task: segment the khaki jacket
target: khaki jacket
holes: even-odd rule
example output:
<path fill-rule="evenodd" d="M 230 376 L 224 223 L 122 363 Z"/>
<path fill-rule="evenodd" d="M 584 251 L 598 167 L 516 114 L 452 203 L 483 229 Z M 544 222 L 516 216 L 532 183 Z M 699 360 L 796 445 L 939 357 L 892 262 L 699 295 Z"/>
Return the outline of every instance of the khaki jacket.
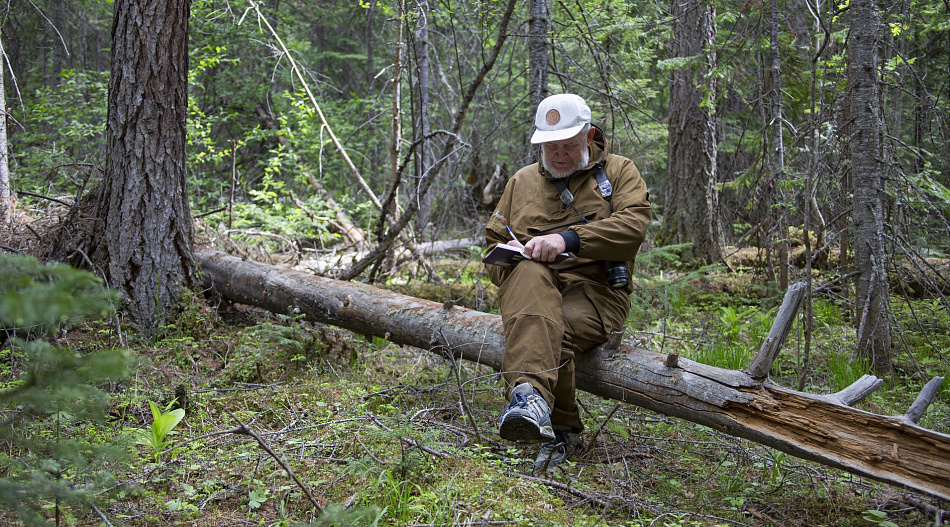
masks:
<path fill-rule="evenodd" d="M 602 133 L 598 129 L 590 148 L 591 162 L 586 169 L 573 174 L 567 179 L 568 187 L 574 196 L 574 208 L 563 204 L 554 184 L 546 180 L 538 162 L 518 170 L 509 180 L 499 204 L 487 223 L 485 233 L 488 250 L 511 239 L 505 227 L 505 221 L 519 241 L 524 244 L 533 237 L 570 230 L 575 231 L 579 239 L 579 250 L 566 260 L 551 266 L 560 272 L 574 273 L 589 279 L 606 282 L 603 261 L 625 261 L 631 270 L 652 218 L 652 210 L 647 187 L 634 163 L 627 158 L 604 152 L 606 148 Z M 613 193 L 609 201 L 601 195 L 595 176 L 595 168 L 598 161 L 602 163 L 605 173 L 613 188 Z M 501 285 L 511 269 L 486 264 L 487 273 L 494 284 Z M 579 217 L 578 212 L 588 220 L 587 224 Z M 632 286 L 627 286 L 627 294 L 632 293 Z"/>

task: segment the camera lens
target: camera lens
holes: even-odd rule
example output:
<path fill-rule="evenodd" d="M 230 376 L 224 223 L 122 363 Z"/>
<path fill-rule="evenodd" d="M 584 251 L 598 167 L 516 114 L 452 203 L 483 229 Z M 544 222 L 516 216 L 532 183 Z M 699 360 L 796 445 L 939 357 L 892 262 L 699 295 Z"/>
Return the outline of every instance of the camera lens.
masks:
<path fill-rule="evenodd" d="M 629 276 L 625 262 L 605 262 L 605 267 L 607 275 L 607 281 L 609 286 L 614 289 L 619 289 L 627 286 L 629 282 Z"/>

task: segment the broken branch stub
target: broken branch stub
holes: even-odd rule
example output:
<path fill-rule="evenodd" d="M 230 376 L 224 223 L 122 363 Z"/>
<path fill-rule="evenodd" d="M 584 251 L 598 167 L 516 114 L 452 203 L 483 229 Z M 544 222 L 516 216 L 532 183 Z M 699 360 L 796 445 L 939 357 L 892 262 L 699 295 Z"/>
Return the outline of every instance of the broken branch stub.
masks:
<path fill-rule="evenodd" d="M 788 334 L 791 330 L 802 302 L 806 290 L 804 281 L 790 286 L 787 290 L 770 331 L 759 351 L 748 370 L 753 379 L 762 380 L 766 378 L 784 343 Z"/>
<path fill-rule="evenodd" d="M 944 377 L 935 377 L 927 383 L 906 413 L 904 417 L 911 423 L 916 424 L 936 397 L 943 382 Z"/>
<path fill-rule="evenodd" d="M 859 379 L 844 389 L 834 394 L 824 396 L 826 400 L 839 404 L 847 406 L 851 406 L 862 400 L 875 391 L 883 384 L 883 380 L 873 375 L 865 374 Z"/>

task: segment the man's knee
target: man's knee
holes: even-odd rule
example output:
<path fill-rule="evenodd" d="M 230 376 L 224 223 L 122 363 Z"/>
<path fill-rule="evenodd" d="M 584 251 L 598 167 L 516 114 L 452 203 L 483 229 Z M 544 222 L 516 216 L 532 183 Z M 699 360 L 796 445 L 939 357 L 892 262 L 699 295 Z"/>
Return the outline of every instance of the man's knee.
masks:
<path fill-rule="evenodd" d="M 557 272 L 551 269 L 549 265 L 531 260 L 524 260 L 515 265 L 502 287 L 502 289 L 506 289 L 509 283 L 520 284 L 529 283 L 539 287 L 549 286 L 557 288 Z"/>
<path fill-rule="evenodd" d="M 517 264 L 515 269 L 499 290 L 499 304 L 504 317 L 511 317 L 521 315 L 541 315 L 560 321 L 562 317 L 561 312 L 561 294 L 557 287 L 557 280 L 556 273 L 550 270 L 547 265 L 531 261 L 524 261 Z"/>

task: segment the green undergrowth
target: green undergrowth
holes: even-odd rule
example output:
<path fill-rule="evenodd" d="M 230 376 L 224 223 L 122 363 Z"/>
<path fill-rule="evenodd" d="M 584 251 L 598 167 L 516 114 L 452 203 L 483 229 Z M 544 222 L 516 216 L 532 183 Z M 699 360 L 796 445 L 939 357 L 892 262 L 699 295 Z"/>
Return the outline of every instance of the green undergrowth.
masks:
<path fill-rule="evenodd" d="M 100 438 L 153 429 L 152 403 L 164 414 L 181 407 L 185 416 L 162 438 L 160 452 L 148 445 L 125 443 L 126 461 L 111 465 L 114 484 L 95 501 L 113 525 L 145 526 L 190 525 L 354 525 L 697 526 L 768 525 L 803 526 L 929 525 L 934 519 L 907 503 L 904 492 L 685 421 L 580 392 L 579 401 L 585 426 L 584 445 L 570 461 L 547 473 L 531 465 L 539 447 L 502 442 L 496 432 L 497 415 L 506 402 L 498 374 L 486 367 L 287 316 L 279 316 L 243 306 L 223 305 L 215 309 L 197 294 L 157 340 L 126 342 L 139 363 L 128 380 L 103 385 L 112 399 L 108 425 L 86 428 Z M 624 342 L 655 353 L 678 353 L 684 358 L 727 368 L 745 368 L 767 333 L 782 295 L 768 289 L 718 281 L 715 273 L 684 278 L 640 279 Z M 853 334 L 846 306 L 832 298 L 819 298 L 815 304 L 815 326 L 805 390 L 817 394 L 837 391 L 865 373 L 861 365 L 848 361 Z M 914 360 L 898 355 L 898 371 L 860 407 L 884 415 L 904 413 L 927 377 L 946 370 L 945 317 L 935 308 L 931 331 L 920 333 L 907 323 L 905 341 L 931 343 L 931 352 L 915 348 Z M 775 382 L 795 388 L 804 354 L 800 319 L 772 371 Z M 73 330 L 67 341 L 77 355 L 118 344 L 119 336 L 108 322 L 98 322 Z M 920 423 L 943 433 L 949 432 L 946 389 Z M 102 525 L 94 510 L 79 506 L 60 525 Z M 457 268 L 442 278 L 472 292 L 483 277 L 462 274 Z M 0 523 L 17 525 L 12 513 L 2 513 Z M 47 501 L 47 520 L 56 520 Z M 448 300 L 464 305 L 455 292 Z"/>

